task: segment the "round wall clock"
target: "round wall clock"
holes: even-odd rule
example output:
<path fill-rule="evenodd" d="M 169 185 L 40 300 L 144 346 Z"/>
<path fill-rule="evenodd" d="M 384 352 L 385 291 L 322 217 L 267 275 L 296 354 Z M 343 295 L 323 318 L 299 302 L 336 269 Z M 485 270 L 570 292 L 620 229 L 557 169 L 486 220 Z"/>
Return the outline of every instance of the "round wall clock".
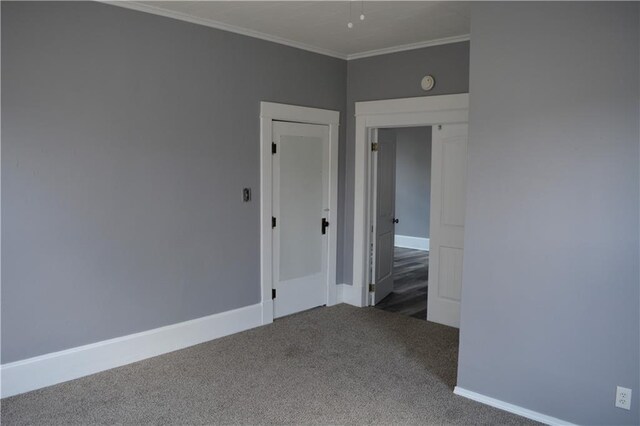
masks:
<path fill-rule="evenodd" d="M 423 90 L 428 91 L 432 89 L 434 87 L 435 81 L 434 77 L 430 75 L 426 75 L 421 81 L 421 86 Z"/>

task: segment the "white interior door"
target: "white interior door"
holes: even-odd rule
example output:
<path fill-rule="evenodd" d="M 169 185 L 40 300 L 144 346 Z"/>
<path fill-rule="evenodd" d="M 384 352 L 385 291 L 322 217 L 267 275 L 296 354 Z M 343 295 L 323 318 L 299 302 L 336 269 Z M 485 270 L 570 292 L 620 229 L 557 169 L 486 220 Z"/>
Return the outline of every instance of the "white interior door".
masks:
<path fill-rule="evenodd" d="M 428 293 L 427 320 L 459 328 L 460 316 L 460 297 L 461 291 L 466 188 L 468 129 L 467 123 L 432 126 L 432 156 L 431 201 L 429 270 Z"/>
<path fill-rule="evenodd" d="M 373 152 L 374 187 L 373 208 L 373 237 L 375 242 L 372 252 L 372 281 L 374 285 L 373 304 L 377 304 L 393 291 L 393 271 L 395 224 L 395 180 L 396 158 L 396 138 L 395 131 L 391 129 L 377 129 L 377 150 Z"/>
<path fill-rule="evenodd" d="M 274 305 L 274 318 L 280 317 L 326 304 L 327 296 L 328 233 L 326 220 L 328 216 L 329 192 L 329 126 L 273 121 L 273 134 L 274 148 L 272 157 L 273 165 L 273 284 L 275 292 Z"/>

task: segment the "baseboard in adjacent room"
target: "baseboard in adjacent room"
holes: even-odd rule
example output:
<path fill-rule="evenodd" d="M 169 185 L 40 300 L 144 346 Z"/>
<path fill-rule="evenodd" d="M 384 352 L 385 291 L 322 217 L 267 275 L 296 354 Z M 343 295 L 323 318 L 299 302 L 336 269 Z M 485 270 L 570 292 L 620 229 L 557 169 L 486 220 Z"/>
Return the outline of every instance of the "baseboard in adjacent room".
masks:
<path fill-rule="evenodd" d="M 167 326 L 44 355 L 5 364 L 0 367 L 1 396 L 6 397 L 53 385 L 177 350 L 256 327 L 262 325 L 262 308 L 261 303 Z"/>
<path fill-rule="evenodd" d="M 516 414 L 529 419 L 553 426 L 557 425 L 572 426 L 575 424 L 528 409 L 487 396 L 455 386 L 454 391 L 455 394 L 508 412 Z"/>
<path fill-rule="evenodd" d="M 407 248 L 419 250 L 427 251 L 429 250 L 430 238 L 423 238 L 415 237 L 400 235 L 395 235 L 395 241 L 394 246 L 402 248 Z"/>

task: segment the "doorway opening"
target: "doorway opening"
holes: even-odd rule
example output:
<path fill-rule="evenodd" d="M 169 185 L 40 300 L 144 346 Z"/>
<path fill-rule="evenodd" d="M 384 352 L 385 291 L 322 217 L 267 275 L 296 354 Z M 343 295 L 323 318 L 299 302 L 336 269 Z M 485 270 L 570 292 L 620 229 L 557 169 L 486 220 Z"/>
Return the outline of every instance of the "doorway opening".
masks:
<path fill-rule="evenodd" d="M 383 222 L 385 218 L 380 216 L 381 210 L 389 210 L 390 222 L 393 228 L 393 255 L 390 266 L 391 271 L 391 281 L 390 292 L 386 295 L 376 291 L 376 308 L 409 316 L 427 321 L 427 297 L 429 266 L 429 236 L 431 161 L 431 126 L 378 129 L 377 183 L 376 210 L 379 218 L 378 223 Z M 378 252 L 383 241 L 378 240 Z M 381 181 L 388 178 L 387 183 Z M 385 194 L 385 190 L 391 193 Z"/>
<path fill-rule="evenodd" d="M 466 183 L 466 161 L 468 137 L 468 94 L 451 95 L 364 102 L 356 103 L 356 141 L 354 213 L 354 249 L 353 280 L 354 292 L 360 292 L 360 306 L 375 306 L 393 291 L 393 264 L 395 248 L 395 227 L 402 218 L 395 217 L 394 201 L 395 173 L 389 164 L 395 165 L 395 149 L 389 147 L 395 144 L 395 129 L 402 128 L 430 127 L 432 132 L 429 234 L 427 320 L 459 328 Z"/>

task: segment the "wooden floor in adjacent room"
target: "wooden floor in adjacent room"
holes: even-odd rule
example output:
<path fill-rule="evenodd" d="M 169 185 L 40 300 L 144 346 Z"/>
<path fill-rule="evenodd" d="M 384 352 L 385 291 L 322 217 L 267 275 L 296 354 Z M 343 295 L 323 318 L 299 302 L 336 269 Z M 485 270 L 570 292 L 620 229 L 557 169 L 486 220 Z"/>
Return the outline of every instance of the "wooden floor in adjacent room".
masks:
<path fill-rule="evenodd" d="M 394 254 L 394 291 L 388 296 L 377 304 L 376 308 L 405 315 L 424 320 L 426 320 L 429 252 L 425 251 L 396 247 Z"/>

